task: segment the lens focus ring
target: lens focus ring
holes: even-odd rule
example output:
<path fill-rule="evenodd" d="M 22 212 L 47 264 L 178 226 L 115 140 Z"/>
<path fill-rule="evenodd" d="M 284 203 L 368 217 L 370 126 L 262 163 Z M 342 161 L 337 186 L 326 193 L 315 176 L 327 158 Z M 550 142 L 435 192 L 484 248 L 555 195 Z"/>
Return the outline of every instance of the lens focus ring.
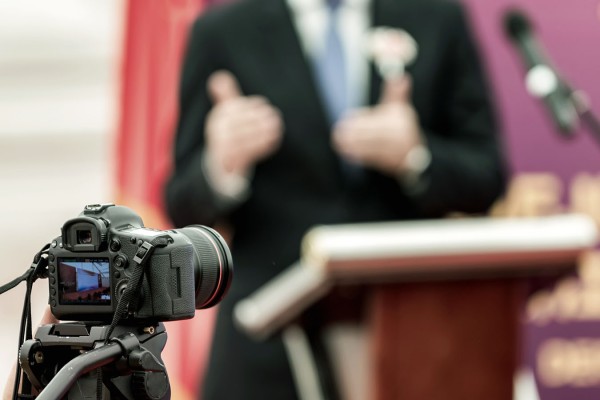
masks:
<path fill-rule="evenodd" d="M 199 266 L 198 270 L 195 273 L 196 309 L 208 308 L 214 306 L 222 299 L 228 288 L 231 280 L 233 266 L 229 250 L 223 238 L 215 231 L 204 226 L 196 225 L 176 230 L 185 235 L 192 242 Z"/>

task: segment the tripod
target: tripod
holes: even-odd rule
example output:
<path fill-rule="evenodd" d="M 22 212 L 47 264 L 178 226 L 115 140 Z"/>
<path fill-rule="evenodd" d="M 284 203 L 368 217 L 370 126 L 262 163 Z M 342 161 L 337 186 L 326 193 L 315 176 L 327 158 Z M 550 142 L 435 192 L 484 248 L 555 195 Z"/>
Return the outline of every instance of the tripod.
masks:
<path fill-rule="evenodd" d="M 42 400 L 59 399 L 65 396 L 70 400 L 81 400 L 94 398 L 96 393 L 99 399 L 144 399 L 161 400 L 170 398 L 170 386 L 166 370 L 160 355 L 166 343 L 167 335 L 163 324 L 144 327 L 116 325 L 111 340 L 103 346 L 110 326 L 76 322 L 54 324 L 41 326 L 36 333 L 35 338 L 25 341 L 19 352 L 19 359 L 21 366 L 35 389 L 42 392 L 36 398 Z M 20 398 L 31 398 L 29 392 Z M 108 391 L 102 389 L 104 385 Z"/>

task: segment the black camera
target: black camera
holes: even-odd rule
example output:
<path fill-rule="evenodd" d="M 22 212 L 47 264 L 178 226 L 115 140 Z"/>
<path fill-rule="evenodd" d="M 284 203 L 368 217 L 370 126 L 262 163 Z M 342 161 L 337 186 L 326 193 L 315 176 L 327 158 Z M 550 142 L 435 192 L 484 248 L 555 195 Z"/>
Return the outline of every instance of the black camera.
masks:
<path fill-rule="evenodd" d="M 145 261 L 145 270 L 134 309 L 130 308 L 125 320 L 137 322 L 180 320 L 193 317 L 196 309 L 208 308 L 218 303 L 224 296 L 232 280 L 233 265 L 229 250 L 223 238 L 214 230 L 200 225 L 165 231 L 145 228 L 141 218 L 129 208 L 112 204 L 87 205 L 79 216 L 66 222 L 62 228 L 62 235 L 51 242 L 48 258 L 48 269 L 51 312 L 59 319 L 86 321 L 111 321 L 119 300 L 131 282 L 135 263 L 140 261 L 149 249 L 148 244 L 159 238 L 163 239 L 162 245 L 152 249 L 152 253 Z"/>
<path fill-rule="evenodd" d="M 215 230 L 199 225 L 164 231 L 145 228 L 141 218 L 129 208 L 110 204 L 87 205 L 81 214 L 63 224 L 61 236 L 44 246 L 35 256 L 30 268 L 23 275 L 0 287 L 0 295 L 23 281 L 27 283 L 19 341 L 19 362 L 15 372 L 14 399 L 20 391 L 24 397 L 45 400 L 64 398 L 79 400 L 93 398 L 140 399 L 169 400 L 171 393 L 167 370 L 160 356 L 168 338 L 163 322 L 194 317 L 195 309 L 208 308 L 218 304 L 225 295 L 232 280 L 233 266 L 230 252 L 223 238 Z M 32 339 L 31 292 L 35 280 L 47 277 L 49 281 L 51 311 L 58 319 L 74 321 L 40 326 Z"/>

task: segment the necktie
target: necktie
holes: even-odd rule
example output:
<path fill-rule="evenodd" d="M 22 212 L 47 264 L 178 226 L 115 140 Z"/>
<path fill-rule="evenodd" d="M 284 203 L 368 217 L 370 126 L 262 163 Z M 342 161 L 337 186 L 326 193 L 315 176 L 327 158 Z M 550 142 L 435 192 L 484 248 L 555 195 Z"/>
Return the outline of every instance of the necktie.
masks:
<path fill-rule="evenodd" d="M 338 11 L 342 0 L 326 0 L 328 12 L 328 23 L 325 34 L 322 52 L 315 57 L 315 69 L 318 86 L 326 109 L 329 122 L 331 127 L 335 124 L 352 105 L 351 102 L 347 76 L 348 70 L 343 45 L 339 34 L 338 17 Z M 347 182 L 354 185 L 360 181 L 363 173 L 361 167 L 342 160 L 341 164 L 343 172 Z"/>
<path fill-rule="evenodd" d="M 335 124 L 342 116 L 349 106 L 348 101 L 347 72 L 346 63 L 343 46 L 339 33 L 338 20 L 337 16 L 341 0 L 326 0 L 328 12 L 328 22 L 324 38 L 324 45 L 322 48 L 322 52 L 315 57 L 315 69 L 319 87 L 324 104 L 326 108 L 328 118 L 331 125 Z"/>

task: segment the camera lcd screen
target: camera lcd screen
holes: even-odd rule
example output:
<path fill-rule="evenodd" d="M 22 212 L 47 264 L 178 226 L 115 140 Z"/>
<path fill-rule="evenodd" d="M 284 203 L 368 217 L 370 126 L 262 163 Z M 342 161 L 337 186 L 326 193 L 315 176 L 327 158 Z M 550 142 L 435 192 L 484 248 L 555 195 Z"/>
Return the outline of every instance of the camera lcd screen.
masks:
<path fill-rule="evenodd" d="M 109 262 L 109 258 L 92 258 L 75 257 L 71 258 L 58 258 L 58 279 L 59 303 L 63 305 L 111 305 L 111 296 Z"/>

